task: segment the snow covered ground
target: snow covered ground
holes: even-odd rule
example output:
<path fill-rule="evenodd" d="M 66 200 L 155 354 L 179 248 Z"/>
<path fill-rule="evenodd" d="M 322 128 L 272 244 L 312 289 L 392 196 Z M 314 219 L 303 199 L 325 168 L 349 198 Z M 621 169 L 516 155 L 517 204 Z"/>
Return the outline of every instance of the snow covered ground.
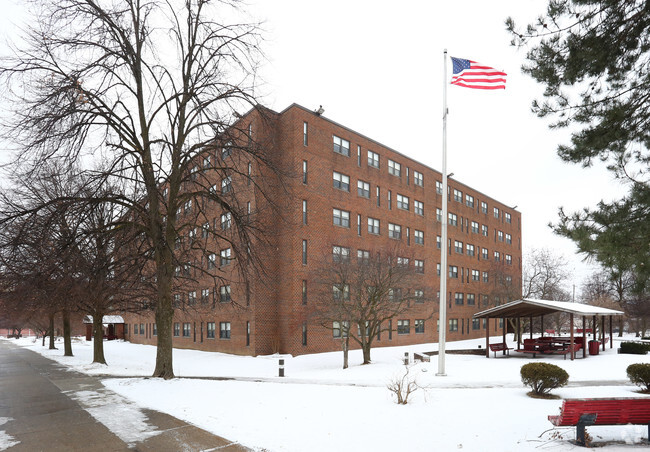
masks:
<path fill-rule="evenodd" d="M 89 374 L 113 376 L 102 380 L 105 386 L 141 407 L 162 411 L 224 437 L 260 451 L 392 451 L 396 450 L 433 451 L 465 450 L 472 451 L 550 451 L 585 450 L 569 443 L 575 436 L 575 428 L 554 428 L 546 416 L 560 412 L 561 400 L 530 399 L 519 377 L 520 366 L 529 362 L 549 362 L 565 369 L 570 375 L 569 386 L 552 392 L 561 397 L 638 397 L 637 388 L 628 382 L 625 369 L 632 363 L 650 363 L 650 356 L 616 354 L 616 346 L 597 356 L 572 361 L 556 356 L 532 359 L 514 352 L 510 358 L 487 359 L 483 356 L 447 354 L 445 377 L 436 376 L 437 358 L 413 366 L 410 372 L 426 390 L 416 391 L 406 406 L 396 404 L 386 386 L 391 379 L 404 373 L 403 352 L 435 351 L 437 344 L 373 349 L 371 365 L 363 366 L 360 351 L 351 352 L 349 369 L 341 370 L 342 352 L 285 357 L 285 378 L 278 377 L 278 356 L 250 357 L 174 349 L 174 369 L 179 378 L 169 381 L 145 378 L 153 372 L 156 347 L 113 341 L 104 343 L 108 366 L 92 364 L 92 344 L 81 339 L 73 343 L 74 357 L 63 357 L 62 348 L 51 351 L 28 337 L 13 342 L 38 352 L 75 370 Z M 586 428 L 593 441 L 609 452 L 647 449 L 648 426 L 601 426 Z M 484 339 L 447 343 L 447 350 L 473 348 L 484 344 Z M 216 380 L 209 377 L 229 377 L 233 380 Z"/>

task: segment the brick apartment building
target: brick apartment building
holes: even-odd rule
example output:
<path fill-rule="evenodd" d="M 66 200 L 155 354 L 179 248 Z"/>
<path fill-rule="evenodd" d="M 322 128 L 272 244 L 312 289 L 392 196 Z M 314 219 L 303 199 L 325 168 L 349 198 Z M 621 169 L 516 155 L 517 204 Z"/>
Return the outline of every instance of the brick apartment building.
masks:
<path fill-rule="evenodd" d="M 439 172 L 301 106 L 293 104 L 281 112 L 270 112 L 264 121 L 255 109 L 239 119 L 256 138 L 266 137 L 278 164 L 294 172 L 279 186 L 267 185 L 267 199 L 240 176 L 254 177 L 256 168 L 249 166 L 225 182 L 215 177 L 216 184 L 232 184 L 249 213 L 260 212 L 261 220 L 273 234 L 267 245 L 272 250 L 263 257 L 264 275 L 243 281 L 228 267 L 237 252 L 221 243 L 206 242 L 208 260 L 200 265 L 226 272 L 227 278 L 217 287 L 208 279 L 197 278 L 193 286 L 185 287 L 175 296 L 179 304 L 193 308 L 175 310 L 173 338 L 175 347 L 251 355 L 279 353 L 301 354 L 340 350 L 341 346 L 337 332 L 319 325 L 310 315 L 316 273 L 333 253 L 343 250 L 354 258 L 362 252 L 378 253 L 398 247 L 405 252 L 419 279 L 415 286 L 404 289 L 427 295 L 420 304 L 415 301 L 406 312 L 389 324 L 390 331 L 383 332 L 373 346 L 404 345 L 437 341 L 442 193 L 442 178 Z M 519 212 L 451 178 L 448 189 L 448 226 L 447 341 L 484 337 L 486 322 L 471 319 L 474 313 L 521 295 L 521 216 Z M 152 311 L 139 314 L 124 313 L 127 340 L 138 343 L 156 344 L 155 320 Z M 264 217 L 264 205 L 269 198 L 281 200 L 286 221 L 278 221 L 270 214 Z M 228 221 L 216 205 L 206 209 L 212 227 L 228 227 Z M 499 335 L 502 325 L 496 322 L 489 329 Z M 211 157 L 220 158 L 218 149 Z"/>

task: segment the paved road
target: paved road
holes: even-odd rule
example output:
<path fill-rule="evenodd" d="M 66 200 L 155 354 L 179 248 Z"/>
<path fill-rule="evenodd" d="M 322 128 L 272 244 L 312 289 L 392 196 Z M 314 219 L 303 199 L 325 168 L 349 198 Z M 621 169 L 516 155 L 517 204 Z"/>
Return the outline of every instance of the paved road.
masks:
<path fill-rule="evenodd" d="M 106 389 L 97 378 L 70 371 L 32 351 L 16 346 L 5 340 L 0 340 L 0 450 L 21 451 L 80 451 L 84 450 L 113 451 L 208 451 L 241 452 L 247 449 L 168 415 L 151 410 L 141 409 L 122 397 Z"/>

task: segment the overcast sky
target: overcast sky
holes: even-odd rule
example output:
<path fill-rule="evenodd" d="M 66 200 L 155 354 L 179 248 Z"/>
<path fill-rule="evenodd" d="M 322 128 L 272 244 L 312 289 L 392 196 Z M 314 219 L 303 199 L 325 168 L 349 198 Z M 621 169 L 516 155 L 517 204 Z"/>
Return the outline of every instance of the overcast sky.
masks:
<path fill-rule="evenodd" d="M 268 61 L 263 68 L 258 93 L 266 106 L 278 111 L 295 102 L 313 110 L 323 105 L 325 116 L 440 171 L 442 164 L 443 52 L 446 48 L 450 56 L 474 60 L 508 72 L 506 90 L 486 91 L 448 86 L 448 171 L 455 174 L 454 178 L 520 211 L 522 215 L 524 256 L 532 248 L 544 247 L 566 257 L 577 288 L 590 269 L 575 252 L 573 242 L 553 235 L 547 223 L 557 221 L 557 211 L 560 206 L 572 211 L 620 196 L 623 190 L 602 165 L 588 169 L 561 162 L 556 153 L 557 144 L 568 141 L 568 131 L 549 131 L 547 122 L 530 113 L 531 100 L 541 95 L 542 88 L 520 71 L 526 52 L 512 47 L 504 25 L 506 17 L 511 16 L 523 26 L 544 11 L 547 0 L 466 0 L 462 2 L 362 0 L 329 0 L 325 2 L 298 0 L 249 0 L 249 14 L 264 22 L 266 40 L 264 47 Z M 11 23 L 24 20 L 18 0 L 0 0 L 1 4 L 8 7 L 0 18 L 0 32 L 4 35 L 16 33 Z"/>

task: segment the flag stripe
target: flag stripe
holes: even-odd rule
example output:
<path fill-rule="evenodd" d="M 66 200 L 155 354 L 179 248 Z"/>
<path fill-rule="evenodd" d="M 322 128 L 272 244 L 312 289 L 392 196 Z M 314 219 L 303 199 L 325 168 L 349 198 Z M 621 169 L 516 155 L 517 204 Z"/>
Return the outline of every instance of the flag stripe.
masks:
<path fill-rule="evenodd" d="M 504 72 L 478 63 L 470 60 L 451 57 L 453 65 L 453 75 L 451 80 L 451 84 L 464 87 L 478 89 L 505 89 L 506 77 L 508 75 Z"/>

